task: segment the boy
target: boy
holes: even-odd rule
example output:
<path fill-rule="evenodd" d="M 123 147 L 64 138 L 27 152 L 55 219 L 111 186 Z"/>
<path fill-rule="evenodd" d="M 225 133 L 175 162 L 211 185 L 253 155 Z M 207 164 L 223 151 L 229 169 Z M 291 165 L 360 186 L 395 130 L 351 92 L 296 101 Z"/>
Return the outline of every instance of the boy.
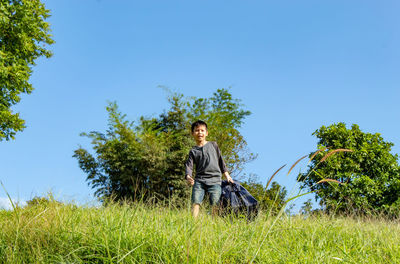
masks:
<path fill-rule="evenodd" d="M 189 151 L 189 155 L 185 167 L 185 177 L 188 183 L 193 186 L 192 193 L 192 213 L 194 217 L 198 217 L 200 206 L 204 198 L 206 191 L 209 195 L 211 207 L 213 205 L 213 216 L 215 213 L 215 207 L 218 203 L 221 195 L 221 174 L 224 174 L 228 182 L 233 182 L 232 178 L 231 178 L 224 162 L 219 148 L 216 142 L 209 142 L 205 140 L 208 135 L 207 125 L 204 121 L 198 120 L 192 124 L 191 129 L 192 134 L 197 144 Z M 196 164 L 196 175 L 195 179 L 192 178 L 193 164 Z"/>

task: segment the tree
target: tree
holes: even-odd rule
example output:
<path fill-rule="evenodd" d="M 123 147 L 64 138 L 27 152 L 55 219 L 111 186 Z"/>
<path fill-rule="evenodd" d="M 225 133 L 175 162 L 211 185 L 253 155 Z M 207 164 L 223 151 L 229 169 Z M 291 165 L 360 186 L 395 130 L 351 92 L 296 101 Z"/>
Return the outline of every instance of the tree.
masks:
<path fill-rule="evenodd" d="M 303 215 L 311 215 L 312 213 L 312 204 L 311 199 L 309 199 L 305 202 L 304 202 L 303 206 L 301 208 L 300 213 Z"/>
<path fill-rule="evenodd" d="M 28 200 L 26 206 L 29 207 L 38 206 L 47 207 L 51 204 L 62 205 L 62 202 L 56 200 L 52 194 L 50 193 L 48 197 L 42 197 L 36 196 L 30 200 Z"/>
<path fill-rule="evenodd" d="M 272 182 L 270 188 L 267 188 L 270 186 L 264 186 L 259 182 L 257 180 L 255 176 L 250 176 L 248 180 L 240 184 L 244 187 L 244 188 L 248 190 L 251 195 L 259 202 L 260 209 L 264 210 L 269 211 L 274 214 L 279 212 L 286 204 L 286 199 L 287 191 L 285 187 L 278 184 L 276 181 Z"/>
<path fill-rule="evenodd" d="M 184 169 L 183 165 L 190 149 L 195 143 L 190 134 L 190 127 L 192 122 L 199 118 L 206 120 L 209 124 L 210 130 L 209 140 L 219 140 L 220 146 L 228 167 L 234 175 L 241 170 L 246 162 L 251 160 L 256 156 L 248 151 L 246 142 L 238 130 L 244 119 L 250 112 L 242 110 L 239 100 L 233 99 L 227 89 L 218 89 L 211 98 L 195 98 L 187 99 L 181 94 L 171 94 L 168 98 L 170 105 L 170 109 L 154 118 L 141 117 L 137 125 L 126 120 L 126 116 L 119 111 L 116 103 L 110 103 L 107 108 L 109 119 L 108 129 L 105 134 L 98 132 L 83 133 L 82 135 L 91 138 L 94 154 L 81 147 L 76 150 L 73 156 L 78 159 L 80 168 L 87 174 L 87 181 L 95 191 L 95 195 L 105 202 L 110 198 L 118 200 L 126 199 L 133 200 L 154 198 L 158 201 L 164 201 L 172 197 L 185 197 L 189 190 L 184 180 Z M 227 124 L 216 127 L 223 122 L 217 116 L 221 114 L 225 119 Z M 223 139 L 230 142 L 222 141 L 222 134 Z"/>
<path fill-rule="evenodd" d="M 333 211 L 362 213 L 367 210 L 382 211 L 392 210 L 400 207 L 400 168 L 398 162 L 398 156 L 390 153 L 393 143 L 387 142 L 377 133 L 373 134 L 362 132 L 357 124 L 352 125 L 351 129 L 347 129 L 345 123 L 338 123 L 327 127 L 323 126 L 313 133 L 319 140 L 318 145 L 319 151 L 311 162 L 307 172 L 300 174 L 298 179 L 303 187 L 316 192 L 316 196 L 325 211 Z M 328 181 L 319 182 L 323 179 L 331 179 Z M 341 151 L 346 149 L 350 151 Z"/>
<path fill-rule="evenodd" d="M 209 139 L 217 142 L 222 152 L 231 174 L 236 177 L 241 174 L 246 163 L 256 158 L 256 155 L 247 150 L 247 143 L 241 134 L 238 129 L 243 124 L 245 117 L 250 115 L 252 112 L 242 109 L 243 105 L 239 99 L 234 99 L 227 89 L 218 89 L 211 98 L 202 98 L 194 99 L 187 109 L 187 114 L 188 120 L 207 120 L 210 135 Z"/>
<path fill-rule="evenodd" d="M 48 58 L 51 56 L 51 52 L 45 46 L 54 43 L 49 32 L 50 30 L 49 23 L 44 21 L 50 16 L 49 12 L 39 0 L 1 0 L 0 3 L 0 141 L 4 139 L 6 140 L 13 139 L 16 133 L 23 130 L 25 126 L 25 122 L 19 117 L 19 113 L 13 113 L 11 107 L 20 101 L 20 94 L 24 93 L 28 94 L 32 92 L 33 88 L 29 80 L 32 73 L 32 68 L 38 58 L 44 56 Z"/>

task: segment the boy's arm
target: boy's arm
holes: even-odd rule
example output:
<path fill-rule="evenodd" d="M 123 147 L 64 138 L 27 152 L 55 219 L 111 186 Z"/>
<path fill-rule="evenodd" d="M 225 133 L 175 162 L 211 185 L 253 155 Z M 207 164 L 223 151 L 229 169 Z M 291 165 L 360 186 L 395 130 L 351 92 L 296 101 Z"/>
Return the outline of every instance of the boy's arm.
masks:
<path fill-rule="evenodd" d="M 188 158 L 185 164 L 185 179 L 187 180 L 188 184 L 193 185 L 194 183 L 194 179 L 191 177 L 193 172 L 193 161 L 194 159 L 192 151 L 190 151 L 188 157 Z"/>
<path fill-rule="evenodd" d="M 229 173 L 226 165 L 224 161 L 220 150 L 216 142 L 214 142 L 214 145 L 216 149 L 218 157 L 218 163 L 221 170 L 223 174 L 227 180 L 227 181 L 232 183 L 234 182 Z"/>

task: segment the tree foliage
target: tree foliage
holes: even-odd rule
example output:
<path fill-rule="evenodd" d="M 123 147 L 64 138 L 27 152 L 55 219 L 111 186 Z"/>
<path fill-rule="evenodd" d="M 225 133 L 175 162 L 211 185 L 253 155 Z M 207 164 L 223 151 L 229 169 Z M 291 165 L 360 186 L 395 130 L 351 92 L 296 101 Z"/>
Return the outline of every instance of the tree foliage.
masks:
<path fill-rule="evenodd" d="M 312 208 L 312 204 L 311 199 L 309 199 L 305 202 L 304 202 L 303 206 L 301 208 L 300 212 L 302 215 L 306 215 L 308 216 L 312 214 L 313 212 Z"/>
<path fill-rule="evenodd" d="M 39 0 L 1 0 L 0 3 L 0 141 L 4 139 L 6 140 L 13 139 L 15 135 L 18 131 L 22 131 L 25 126 L 24 121 L 20 118 L 18 113 L 13 113 L 11 107 L 20 101 L 20 93 L 31 93 L 33 89 L 32 85 L 29 81 L 35 61 L 41 56 L 50 57 L 51 53 L 45 46 L 54 43 L 49 33 L 50 29 L 49 24 L 45 20 L 50 16 L 49 12 Z"/>
<path fill-rule="evenodd" d="M 38 206 L 47 207 L 51 204 L 55 204 L 60 205 L 63 203 L 61 202 L 56 200 L 52 194 L 51 195 L 50 193 L 48 197 L 42 197 L 36 196 L 30 200 L 28 200 L 26 206 L 29 207 Z"/>
<path fill-rule="evenodd" d="M 80 168 L 87 174 L 87 181 L 95 190 L 95 194 L 104 201 L 110 198 L 118 200 L 125 199 L 133 200 L 155 198 L 159 201 L 165 200 L 173 196 L 178 197 L 185 197 L 189 190 L 184 180 L 184 170 L 183 166 L 191 147 L 195 144 L 190 132 L 191 123 L 198 119 L 204 119 L 209 124 L 209 135 L 208 140 L 214 140 L 218 142 L 229 169 L 235 175 L 240 172 L 245 164 L 256 157 L 248 151 L 246 142 L 238 130 L 243 123 L 244 118 L 251 112 L 243 110 L 239 100 L 233 98 L 227 89 L 219 89 L 209 98 L 186 98 L 181 94 L 171 94 L 168 98 L 171 108 L 157 117 L 149 118 L 141 117 L 137 124 L 126 120 L 126 116 L 119 111 L 116 103 L 110 103 L 107 107 L 109 117 L 108 122 L 108 130 L 104 133 L 97 132 L 83 133 L 82 135 L 91 138 L 94 153 L 82 148 L 75 150 L 74 157 L 78 159 Z"/>
<path fill-rule="evenodd" d="M 262 185 L 262 184 L 251 179 L 241 184 L 241 185 L 248 190 L 251 195 L 259 202 L 260 209 L 270 212 L 274 214 L 279 212 L 286 204 L 286 199 L 287 191 L 285 187 L 278 184 L 276 181 L 272 182 L 270 187 Z"/>
<path fill-rule="evenodd" d="M 316 192 L 316 196 L 325 210 L 330 211 L 340 211 L 345 212 L 350 210 L 357 213 L 363 213 L 365 210 L 390 211 L 400 207 L 400 168 L 398 162 L 398 155 L 390 154 L 391 148 L 394 144 L 386 141 L 378 133 L 374 134 L 362 132 L 357 124 L 352 125 L 351 129 L 347 129 L 345 123 L 338 123 L 327 127 L 323 126 L 312 134 L 319 138 L 318 149 L 328 148 L 326 151 L 320 151 L 311 162 L 307 172 L 299 175 L 299 180 L 302 184 L 302 186 Z M 335 149 L 349 149 L 353 152 L 336 152 L 332 155 L 328 154 Z M 323 182 L 318 184 L 323 178 L 336 180 L 342 183 L 341 184 L 330 181 Z M 325 160 L 321 161 L 325 155 L 331 155 Z"/>

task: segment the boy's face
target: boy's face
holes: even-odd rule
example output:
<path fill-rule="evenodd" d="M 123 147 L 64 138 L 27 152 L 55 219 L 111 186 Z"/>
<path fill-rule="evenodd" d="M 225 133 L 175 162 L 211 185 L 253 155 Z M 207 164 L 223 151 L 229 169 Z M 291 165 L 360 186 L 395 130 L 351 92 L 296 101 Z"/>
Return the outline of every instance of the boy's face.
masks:
<path fill-rule="evenodd" d="M 200 142 L 205 141 L 206 137 L 208 136 L 208 132 L 206 127 L 204 125 L 200 125 L 195 127 L 192 133 L 193 136 L 196 141 L 196 142 Z"/>

